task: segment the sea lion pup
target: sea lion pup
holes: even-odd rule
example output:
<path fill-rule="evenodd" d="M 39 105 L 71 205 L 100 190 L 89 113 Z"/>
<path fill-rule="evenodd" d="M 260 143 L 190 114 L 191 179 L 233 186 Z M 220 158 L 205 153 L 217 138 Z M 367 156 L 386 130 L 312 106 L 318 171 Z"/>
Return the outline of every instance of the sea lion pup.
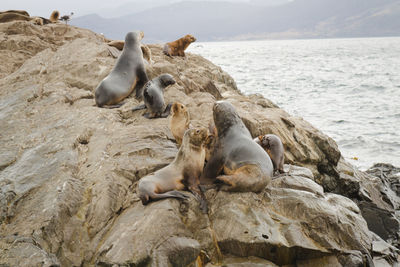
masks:
<path fill-rule="evenodd" d="M 179 190 L 188 189 L 199 200 L 201 209 L 206 212 L 207 206 L 204 196 L 199 187 L 199 180 L 204 166 L 205 156 L 205 150 L 204 145 L 207 135 L 207 129 L 203 128 L 193 128 L 186 131 L 183 138 L 182 144 L 173 162 L 167 166 L 151 174 L 140 179 L 138 185 L 138 195 L 144 205 L 148 204 L 150 200 L 155 200 L 167 198 L 172 198 L 185 199 L 189 197 L 178 191 Z"/>
<path fill-rule="evenodd" d="M 165 88 L 176 83 L 172 75 L 168 74 L 163 74 L 161 75 L 146 83 L 146 84 L 143 90 L 143 96 L 144 104 L 135 107 L 131 110 L 135 111 L 147 108 L 148 112 L 142 115 L 148 119 L 159 118 L 164 118 L 168 117 L 171 108 L 171 104 L 165 105 L 163 92 Z"/>
<path fill-rule="evenodd" d="M 124 48 L 115 65 L 108 76 L 102 80 L 95 90 L 95 99 L 97 106 L 102 107 L 106 105 L 110 108 L 120 107 L 123 104 L 117 104 L 132 93 L 132 91 L 136 89 L 136 98 L 141 98 L 143 86 L 148 80 L 143 60 L 143 55 L 140 46 L 140 41 L 143 37 L 143 32 L 135 31 L 137 32 L 130 32 L 126 35 Z"/>
<path fill-rule="evenodd" d="M 169 121 L 169 127 L 178 145 L 181 145 L 183 136 L 186 130 L 189 129 L 190 121 L 190 116 L 188 110 L 185 105 L 182 104 L 182 103 L 176 102 L 172 105 L 171 110 L 171 115 Z"/>
<path fill-rule="evenodd" d="M 51 14 L 49 20 L 52 22 L 50 23 L 54 23 L 58 22 L 60 15 L 59 11 L 58 10 L 54 10 Z"/>
<path fill-rule="evenodd" d="M 169 56 L 180 56 L 185 57 L 185 55 L 184 51 L 191 43 L 196 41 L 196 38 L 189 34 L 175 41 L 171 42 L 165 44 L 163 50 L 164 54 L 168 55 Z"/>
<path fill-rule="evenodd" d="M 262 191 L 270 181 L 273 174 L 273 165 L 267 153 L 258 145 L 253 140 L 248 130 L 242 121 L 232 104 L 225 101 L 217 101 L 213 107 L 213 116 L 214 122 L 218 135 L 214 149 L 210 159 L 205 166 L 201 182 L 203 184 L 208 182 L 212 179 L 223 182 L 223 185 L 219 188 L 224 191 L 257 192 Z M 224 175 L 219 175 L 222 171 Z"/>
<path fill-rule="evenodd" d="M 261 135 L 255 138 L 254 141 L 260 145 L 262 147 L 263 147 L 270 157 L 272 161 L 274 169 L 274 172 L 278 171 L 280 173 L 284 173 L 284 167 L 283 169 L 284 159 L 284 148 L 281 139 L 277 136 L 273 134 L 267 134 L 265 135 Z"/>

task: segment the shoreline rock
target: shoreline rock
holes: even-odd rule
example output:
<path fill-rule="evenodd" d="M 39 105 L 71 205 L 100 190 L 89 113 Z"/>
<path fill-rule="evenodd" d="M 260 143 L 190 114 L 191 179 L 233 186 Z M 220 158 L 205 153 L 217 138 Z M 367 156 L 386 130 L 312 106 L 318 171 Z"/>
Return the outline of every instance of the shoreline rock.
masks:
<path fill-rule="evenodd" d="M 94 107 L 93 89 L 110 71 L 116 60 L 104 37 L 87 30 L 61 24 L 35 25 L 31 22 L 15 21 L 0 24 L 0 125 L 2 130 L 0 134 L 0 263 L 8 266 L 51 265 L 128 265 L 158 266 L 167 262 L 175 266 L 213 265 L 223 263 L 233 266 L 257 263 L 274 266 L 283 264 L 353 266 L 376 263 L 399 264 L 399 189 L 397 168 L 380 165 L 367 172 L 361 172 L 342 158 L 335 141 L 301 118 L 293 117 L 260 95 L 244 96 L 238 89 L 233 79 L 219 67 L 198 55 L 187 53 L 186 58 L 171 58 L 163 55 L 161 45 L 150 45 L 153 63 L 146 66 L 149 79 L 166 72 L 172 74 L 178 82 L 165 91 L 165 99 L 169 102 L 179 101 L 188 107 L 194 125 L 207 126 L 212 117 L 212 103 L 221 97 L 234 105 L 253 136 L 270 133 L 280 136 L 284 144 L 287 174 L 277 176 L 261 194 L 206 191 L 210 212 L 204 216 L 192 196 L 187 203 L 171 199 L 152 203 L 144 208 L 136 194 L 136 184 L 140 178 L 168 164 L 175 156 L 177 148 L 168 126 L 168 119 L 148 120 L 142 117 L 142 111 L 130 112 L 139 102 L 130 96 L 121 108 L 113 110 Z M 37 258 L 28 259 L 33 253 Z"/>

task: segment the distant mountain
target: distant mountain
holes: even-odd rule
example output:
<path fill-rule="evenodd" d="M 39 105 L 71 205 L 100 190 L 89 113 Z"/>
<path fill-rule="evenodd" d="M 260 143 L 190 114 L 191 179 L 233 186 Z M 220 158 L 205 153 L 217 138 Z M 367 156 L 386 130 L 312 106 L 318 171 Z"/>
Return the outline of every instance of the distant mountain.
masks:
<path fill-rule="evenodd" d="M 91 29 L 96 32 L 103 33 L 109 38 L 122 40 L 127 32 L 136 29 L 145 31 L 145 42 L 161 42 L 174 40 L 188 33 L 193 34 L 200 41 L 233 40 L 279 38 L 310 38 L 390 36 L 400 35 L 400 0 L 297 0 L 289 1 L 277 0 L 280 4 L 273 6 L 260 6 L 256 0 L 244 3 L 222 2 L 210 2 L 200 1 L 173 3 L 166 6 L 157 7 L 117 18 L 106 19 L 94 14 L 73 19 L 71 23 L 77 26 Z M 271 5 L 274 0 L 268 1 Z"/>
<path fill-rule="evenodd" d="M 105 18 L 112 18 L 119 17 L 135 13 L 138 13 L 149 9 L 154 8 L 161 6 L 166 6 L 175 3 L 181 2 L 184 0 L 131 0 L 131 1 L 115 7 L 113 8 L 101 9 L 96 13 Z M 238 3 L 248 3 L 253 5 L 262 6 L 275 6 L 285 4 L 294 0 L 224 0 L 226 1 Z M 196 1 L 198 2 L 205 0 L 188 0 L 192 2 Z M 222 0 L 206 0 L 211 1 L 217 2 Z"/>

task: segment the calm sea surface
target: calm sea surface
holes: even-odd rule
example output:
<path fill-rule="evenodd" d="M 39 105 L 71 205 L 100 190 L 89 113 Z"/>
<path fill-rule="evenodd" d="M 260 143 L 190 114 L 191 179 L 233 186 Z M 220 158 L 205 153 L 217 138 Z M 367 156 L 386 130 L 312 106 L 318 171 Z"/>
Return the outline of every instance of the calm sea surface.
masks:
<path fill-rule="evenodd" d="M 361 169 L 365 169 L 380 161 L 400 166 L 400 38 L 391 38 L 330 39 L 316 40 L 287 40 L 231 42 L 195 43 L 188 48 L 188 52 L 199 54 L 220 66 L 234 78 L 239 89 L 246 94 L 260 93 L 291 114 L 302 117 L 331 137 L 337 142 L 344 157 Z"/>

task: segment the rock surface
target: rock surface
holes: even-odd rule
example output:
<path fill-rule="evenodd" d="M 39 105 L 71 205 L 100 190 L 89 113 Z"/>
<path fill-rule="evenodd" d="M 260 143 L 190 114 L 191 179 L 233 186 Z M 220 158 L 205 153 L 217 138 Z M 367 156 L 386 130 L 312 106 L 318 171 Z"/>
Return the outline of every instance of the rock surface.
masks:
<path fill-rule="evenodd" d="M 144 111 L 130 111 L 140 103 L 131 96 L 120 109 L 102 109 L 94 105 L 93 90 L 114 66 L 116 53 L 108 47 L 103 36 L 86 30 L 60 24 L 35 25 L 29 21 L 0 22 L 0 226 L 0 266 L 111 266 L 115 265 L 150 266 L 271 266 L 295 264 L 301 266 L 361 266 L 377 264 L 395 265 L 398 261 L 399 210 L 398 179 L 379 176 L 379 172 L 362 173 L 343 160 L 335 142 L 304 120 L 290 115 L 260 95 L 243 96 L 236 87 L 234 80 L 220 68 L 200 56 L 189 54 L 184 58 L 163 56 L 160 45 L 149 45 L 153 58 L 146 68 L 150 80 L 161 73 L 170 73 L 178 82 L 165 91 L 166 102 L 179 101 L 188 107 L 194 125 L 207 126 L 212 117 L 212 104 L 218 99 L 228 100 L 234 105 L 253 136 L 270 133 L 280 136 L 285 146 L 286 173 L 276 177 L 262 193 L 229 193 L 210 190 L 205 193 L 210 207 L 208 214 L 203 214 L 193 196 L 187 201 L 168 199 L 143 206 L 136 195 L 136 184 L 141 177 L 170 163 L 178 150 L 168 127 L 168 119 L 147 120 L 142 115 Z M 393 171 L 393 177 L 398 177 L 398 171 Z"/>

